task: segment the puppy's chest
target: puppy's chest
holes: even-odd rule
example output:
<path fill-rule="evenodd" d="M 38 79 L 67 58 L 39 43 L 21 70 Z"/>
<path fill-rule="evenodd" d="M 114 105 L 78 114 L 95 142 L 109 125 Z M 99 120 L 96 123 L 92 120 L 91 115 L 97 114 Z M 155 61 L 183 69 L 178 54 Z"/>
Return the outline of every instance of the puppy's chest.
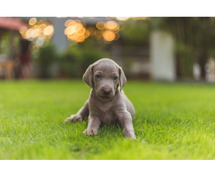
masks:
<path fill-rule="evenodd" d="M 97 107 L 100 111 L 105 113 L 111 111 L 112 105 L 111 103 L 106 103 L 102 104 L 102 103 L 97 106 Z"/>
<path fill-rule="evenodd" d="M 99 115 L 100 116 L 98 116 L 101 122 L 105 124 L 112 124 L 116 122 L 117 120 L 117 118 L 113 111 L 112 106 L 110 105 L 100 105 L 99 107 L 98 105 Z"/>

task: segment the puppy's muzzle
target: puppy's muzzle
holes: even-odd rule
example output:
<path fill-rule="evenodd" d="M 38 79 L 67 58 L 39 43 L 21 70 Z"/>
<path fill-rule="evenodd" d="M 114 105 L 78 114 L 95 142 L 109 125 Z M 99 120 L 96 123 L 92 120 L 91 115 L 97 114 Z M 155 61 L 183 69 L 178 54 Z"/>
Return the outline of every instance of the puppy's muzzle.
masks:
<path fill-rule="evenodd" d="M 108 87 L 103 87 L 102 90 L 104 96 L 108 96 L 112 93 L 112 89 Z"/>
<path fill-rule="evenodd" d="M 113 89 L 112 88 L 107 86 L 102 86 L 104 87 L 100 88 L 98 95 L 98 97 L 105 101 L 108 100 L 109 100 L 114 96 Z"/>

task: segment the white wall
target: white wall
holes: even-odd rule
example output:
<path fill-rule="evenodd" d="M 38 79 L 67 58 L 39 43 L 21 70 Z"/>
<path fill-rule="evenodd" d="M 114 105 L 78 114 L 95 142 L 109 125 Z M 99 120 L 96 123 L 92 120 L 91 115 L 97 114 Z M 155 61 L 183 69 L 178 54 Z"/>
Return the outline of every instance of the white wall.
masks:
<path fill-rule="evenodd" d="M 163 31 L 155 30 L 157 31 L 153 31 L 150 37 L 150 57 L 152 70 L 151 72 L 152 78 L 156 80 L 173 81 L 176 79 L 176 70 L 175 66 L 174 49 L 174 41 L 173 37 L 168 33 Z"/>

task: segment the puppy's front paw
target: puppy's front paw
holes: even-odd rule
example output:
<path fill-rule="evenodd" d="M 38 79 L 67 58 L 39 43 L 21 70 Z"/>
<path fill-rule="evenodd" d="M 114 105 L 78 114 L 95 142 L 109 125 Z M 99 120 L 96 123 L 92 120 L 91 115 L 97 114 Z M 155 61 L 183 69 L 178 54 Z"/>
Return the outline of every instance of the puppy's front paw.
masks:
<path fill-rule="evenodd" d="M 79 114 L 74 114 L 76 115 L 72 115 L 65 120 L 64 122 L 67 123 L 71 121 L 75 121 L 74 122 L 78 121 L 82 121 L 82 116 Z"/>
<path fill-rule="evenodd" d="M 98 134 L 98 130 L 94 129 L 86 129 L 83 133 L 86 135 L 93 136 Z"/>
<path fill-rule="evenodd" d="M 136 139 L 136 137 L 133 131 L 128 131 L 124 129 L 123 131 L 123 135 L 124 134 L 126 138 L 135 139 Z"/>

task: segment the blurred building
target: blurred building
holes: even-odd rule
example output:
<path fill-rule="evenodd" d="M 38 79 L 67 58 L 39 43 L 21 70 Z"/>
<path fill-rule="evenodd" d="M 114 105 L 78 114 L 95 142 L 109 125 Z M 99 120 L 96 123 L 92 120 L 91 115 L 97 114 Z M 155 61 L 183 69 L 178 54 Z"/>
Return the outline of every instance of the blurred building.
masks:
<path fill-rule="evenodd" d="M 8 79 L 11 79 L 15 74 L 15 69 L 18 64 L 19 60 L 18 61 L 19 55 L 18 53 L 19 49 L 19 45 L 20 37 L 19 30 L 24 27 L 26 27 L 28 26 L 24 23 L 18 18 L 14 18 L 0 17 L 0 77 Z"/>

